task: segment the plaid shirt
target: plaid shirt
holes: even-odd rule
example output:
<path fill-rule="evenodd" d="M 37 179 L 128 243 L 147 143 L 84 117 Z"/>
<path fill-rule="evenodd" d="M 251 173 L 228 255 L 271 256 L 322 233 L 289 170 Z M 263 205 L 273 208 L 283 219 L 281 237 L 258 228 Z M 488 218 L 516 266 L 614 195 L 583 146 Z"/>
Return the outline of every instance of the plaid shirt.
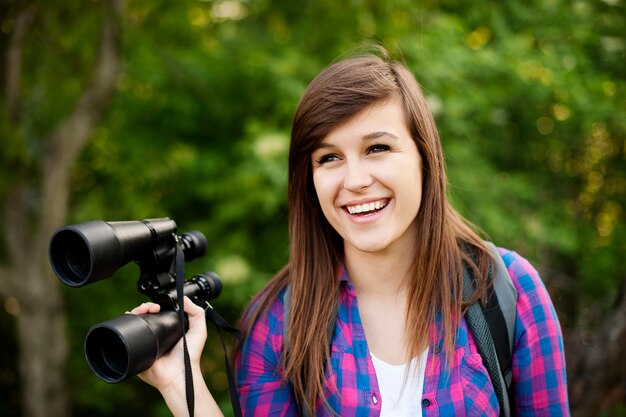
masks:
<path fill-rule="evenodd" d="M 518 292 L 517 313 L 512 369 L 513 375 L 514 404 L 512 414 L 518 416 L 569 416 L 565 366 L 561 329 L 553 306 L 545 287 L 534 268 L 516 253 L 500 249 L 501 254 Z M 441 324 L 439 320 L 431 326 L 431 339 L 421 403 L 423 416 L 499 416 L 499 407 L 494 389 L 464 318 L 460 323 L 451 369 L 442 353 L 442 340 L 437 340 Z M 380 391 L 358 311 L 355 292 L 344 271 L 341 277 L 342 282 L 339 307 L 332 344 L 331 361 L 332 372 L 327 373 L 327 387 L 336 386 L 338 390 L 326 392 L 331 407 L 339 416 L 379 416 L 381 408 Z M 245 416 L 295 416 L 300 415 L 290 386 L 282 383 L 280 376 L 280 361 L 283 342 L 283 303 L 281 295 L 270 308 L 269 313 L 256 322 L 237 359 L 237 380 L 242 410 Z M 316 415 L 331 416 L 319 401 Z"/>

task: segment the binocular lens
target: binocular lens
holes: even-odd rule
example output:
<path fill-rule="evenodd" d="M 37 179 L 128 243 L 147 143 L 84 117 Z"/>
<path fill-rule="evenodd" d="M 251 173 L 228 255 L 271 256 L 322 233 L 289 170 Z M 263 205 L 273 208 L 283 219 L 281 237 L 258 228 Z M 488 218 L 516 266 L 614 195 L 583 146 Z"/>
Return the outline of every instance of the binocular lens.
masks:
<path fill-rule="evenodd" d="M 73 235 L 72 236 L 68 243 L 68 248 L 66 251 L 66 257 L 67 263 L 70 269 L 79 279 L 78 281 L 82 281 L 90 274 L 91 266 L 91 259 L 88 248 L 83 240 L 79 236 Z"/>
<path fill-rule="evenodd" d="M 124 341 L 115 331 L 104 327 L 100 327 L 95 329 L 89 334 L 85 344 L 85 352 L 94 373 L 107 382 L 117 382 L 126 378 L 129 369 L 128 354 Z"/>
<path fill-rule="evenodd" d="M 153 365 L 154 361 L 170 350 L 183 335 L 183 324 L 179 319 L 178 313 L 174 311 L 166 311 L 156 314 L 144 314 L 140 315 L 126 314 L 93 326 L 89 331 L 85 339 L 84 350 L 87 361 L 92 371 L 105 382 L 112 383 L 118 383 L 146 370 Z"/>
<path fill-rule="evenodd" d="M 53 268 L 57 269 L 60 275 L 73 284 L 80 284 L 90 275 L 92 266 L 91 257 L 88 246 L 81 236 L 68 230 L 59 233 L 55 238 L 56 245 L 52 246 L 53 250 L 52 256 L 53 262 Z"/>

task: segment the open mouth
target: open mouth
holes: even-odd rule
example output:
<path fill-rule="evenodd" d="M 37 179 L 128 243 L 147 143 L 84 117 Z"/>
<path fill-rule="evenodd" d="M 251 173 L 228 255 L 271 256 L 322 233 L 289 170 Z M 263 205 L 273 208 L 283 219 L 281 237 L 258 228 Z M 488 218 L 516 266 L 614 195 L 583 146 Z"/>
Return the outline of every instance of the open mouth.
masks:
<path fill-rule="evenodd" d="M 379 211 L 386 207 L 389 201 L 388 199 L 384 199 L 380 200 L 363 204 L 350 206 L 345 206 L 345 210 L 346 209 L 350 215 L 357 216 L 361 216 L 371 214 L 375 212 Z"/>

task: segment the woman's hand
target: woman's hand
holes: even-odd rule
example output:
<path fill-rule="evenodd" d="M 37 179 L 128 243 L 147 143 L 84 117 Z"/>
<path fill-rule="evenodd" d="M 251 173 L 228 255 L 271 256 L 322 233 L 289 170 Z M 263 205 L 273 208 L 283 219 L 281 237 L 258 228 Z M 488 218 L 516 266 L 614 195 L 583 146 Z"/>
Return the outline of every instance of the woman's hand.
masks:
<path fill-rule="evenodd" d="M 165 400 L 167 405 L 174 416 L 179 417 L 189 417 L 186 396 L 186 385 L 183 357 L 183 342 L 182 337 L 170 351 L 156 360 L 152 367 L 138 375 L 142 380 L 158 389 Z M 223 416 L 208 389 L 201 373 L 200 360 L 202 352 L 207 336 L 205 313 L 204 309 L 193 303 L 189 298 L 184 297 L 184 310 L 188 315 L 189 328 L 186 334 L 187 345 L 190 357 L 194 388 L 195 406 L 195 416 Z M 160 312 L 160 305 L 153 303 L 144 303 L 128 312 L 134 314 L 141 314 L 156 313 Z"/>
<path fill-rule="evenodd" d="M 166 390 L 174 384 L 183 384 L 183 388 L 185 381 L 183 358 L 183 342 L 181 338 L 173 348 L 167 353 L 155 361 L 151 368 L 138 375 L 141 379 L 161 391 Z M 193 372 L 200 372 L 200 359 L 207 334 L 205 316 L 205 310 L 195 304 L 186 296 L 184 299 L 184 310 L 188 315 L 189 329 L 186 334 L 187 344 Z M 138 314 L 157 313 L 161 310 L 158 304 L 148 302 L 144 303 L 130 311 L 131 314 Z"/>

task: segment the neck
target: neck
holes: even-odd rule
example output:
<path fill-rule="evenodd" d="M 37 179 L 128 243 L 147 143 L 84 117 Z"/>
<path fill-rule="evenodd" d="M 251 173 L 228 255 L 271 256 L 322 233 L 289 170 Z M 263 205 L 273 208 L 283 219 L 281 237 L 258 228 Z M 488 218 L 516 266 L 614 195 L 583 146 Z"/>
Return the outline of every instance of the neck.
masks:
<path fill-rule="evenodd" d="M 404 291 L 412 273 L 412 269 L 414 258 L 414 252 L 410 250 L 404 250 L 392 254 L 388 253 L 371 253 L 361 252 L 357 250 L 345 248 L 345 262 L 348 274 L 357 292 L 364 294 L 371 294 L 395 296 Z"/>

